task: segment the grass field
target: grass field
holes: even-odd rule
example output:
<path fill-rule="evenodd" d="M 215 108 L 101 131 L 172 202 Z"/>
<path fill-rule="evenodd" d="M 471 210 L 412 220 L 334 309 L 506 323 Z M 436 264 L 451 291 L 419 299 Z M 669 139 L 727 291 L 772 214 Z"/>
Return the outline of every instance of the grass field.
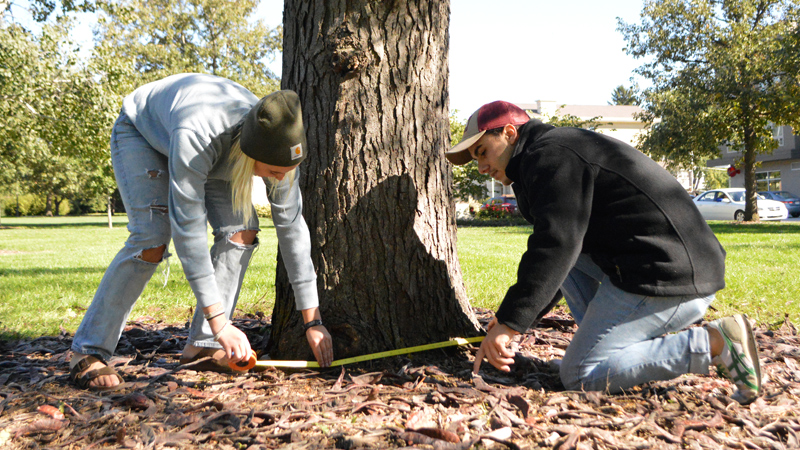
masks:
<path fill-rule="evenodd" d="M 114 217 L 115 227 L 109 230 L 104 216 L 54 218 L 3 218 L 0 233 L 0 339 L 25 336 L 56 335 L 61 329 L 74 333 L 107 266 L 127 237 L 125 216 Z M 797 301 L 800 296 L 798 269 L 800 265 L 800 223 L 744 225 L 716 222 L 711 225 L 728 253 L 726 272 L 727 288 L 719 293 L 711 315 L 715 317 L 744 311 L 761 323 L 779 324 L 787 312 L 794 319 L 800 312 Z M 458 230 L 458 251 L 468 295 L 473 305 L 495 309 L 516 276 L 517 264 L 532 229 L 528 227 L 507 227 L 473 228 L 465 227 Z M 177 257 L 170 258 L 170 274 L 165 278 L 163 263 L 134 308 L 131 319 L 174 323 L 188 320 L 195 302 Z M 274 278 L 277 250 L 277 238 L 269 220 L 262 219 L 261 246 L 255 255 L 241 291 L 238 309 L 247 313 L 271 313 L 274 295 Z"/>

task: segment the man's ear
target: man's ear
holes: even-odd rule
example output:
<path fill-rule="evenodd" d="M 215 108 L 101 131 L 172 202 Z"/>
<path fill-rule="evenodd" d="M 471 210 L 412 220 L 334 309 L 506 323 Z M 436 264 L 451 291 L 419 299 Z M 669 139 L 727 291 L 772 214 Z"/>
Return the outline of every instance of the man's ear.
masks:
<path fill-rule="evenodd" d="M 510 144 L 515 144 L 518 137 L 518 131 L 515 126 L 511 124 L 506 124 L 503 129 L 503 133 L 507 139 Z"/>

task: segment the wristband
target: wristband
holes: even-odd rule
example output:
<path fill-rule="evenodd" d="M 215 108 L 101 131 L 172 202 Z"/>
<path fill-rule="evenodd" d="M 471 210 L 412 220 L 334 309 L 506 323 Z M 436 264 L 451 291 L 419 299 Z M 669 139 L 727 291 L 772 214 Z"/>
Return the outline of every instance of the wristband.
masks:
<path fill-rule="evenodd" d="M 319 326 L 323 324 L 321 320 L 319 319 L 315 319 L 304 324 L 303 326 L 304 332 L 308 331 L 308 329 L 315 326 Z"/>
<path fill-rule="evenodd" d="M 218 341 L 220 336 L 221 336 L 226 327 L 230 324 L 230 321 L 226 321 L 224 325 L 220 329 L 213 337 L 214 342 L 215 341 Z"/>
<path fill-rule="evenodd" d="M 224 310 L 213 313 L 210 313 L 205 315 L 205 319 L 208 321 L 209 321 L 214 318 L 222 315 L 226 313 L 225 312 Z"/>
<path fill-rule="evenodd" d="M 217 313 L 224 313 L 225 309 L 222 305 L 218 303 L 219 306 L 213 310 L 208 312 L 204 314 L 205 319 L 208 320 L 220 314 Z"/>

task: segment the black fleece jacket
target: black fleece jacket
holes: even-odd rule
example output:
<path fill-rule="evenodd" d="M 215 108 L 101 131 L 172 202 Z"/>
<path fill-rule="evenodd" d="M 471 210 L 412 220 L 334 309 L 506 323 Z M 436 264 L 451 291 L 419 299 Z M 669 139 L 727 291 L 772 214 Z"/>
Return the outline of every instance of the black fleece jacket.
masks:
<path fill-rule="evenodd" d="M 617 287 L 627 292 L 651 296 L 711 295 L 724 287 L 724 250 L 688 195 L 674 177 L 647 156 L 625 143 L 598 133 L 576 128 L 556 128 L 534 119 L 519 128 L 519 137 L 505 173 L 514 183 L 513 187 L 521 214 L 535 227 L 519 265 L 517 283 L 510 287 L 496 315 L 498 321 L 522 333 L 546 313 L 560 297 L 559 288 L 582 252 L 588 254 Z"/>

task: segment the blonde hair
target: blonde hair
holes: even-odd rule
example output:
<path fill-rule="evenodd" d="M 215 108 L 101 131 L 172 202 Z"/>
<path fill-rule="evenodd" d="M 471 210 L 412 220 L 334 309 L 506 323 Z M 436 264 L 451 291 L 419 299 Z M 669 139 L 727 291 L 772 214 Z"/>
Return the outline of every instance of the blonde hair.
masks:
<path fill-rule="evenodd" d="M 254 171 L 256 160 L 248 156 L 241 151 L 239 139 L 235 138 L 232 143 L 229 157 L 231 161 L 231 190 L 233 207 L 234 213 L 241 214 L 245 225 L 251 220 L 253 213 L 252 195 Z M 283 182 L 273 178 L 265 179 L 268 196 L 271 198 L 281 182 L 293 183 L 296 169 L 294 169 L 286 173 Z"/>

